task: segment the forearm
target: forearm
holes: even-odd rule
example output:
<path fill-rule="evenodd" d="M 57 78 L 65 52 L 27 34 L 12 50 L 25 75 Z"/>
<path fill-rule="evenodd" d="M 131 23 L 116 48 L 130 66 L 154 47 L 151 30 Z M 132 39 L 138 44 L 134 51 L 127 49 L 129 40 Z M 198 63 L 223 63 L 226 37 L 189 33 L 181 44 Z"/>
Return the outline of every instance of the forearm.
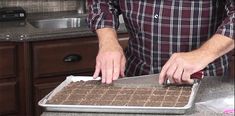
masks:
<path fill-rule="evenodd" d="M 201 54 L 202 56 L 205 61 L 205 62 L 210 63 L 212 62 L 219 57 L 227 53 L 233 49 L 234 49 L 234 39 L 230 38 L 227 37 L 219 34 L 216 34 L 213 36 L 207 41 L 199 48 L 196 50 L 192 52 L 195 52 Z"/>
<path fill-rule="evenodd" d="M 98 36 L 99 42 L 99 47 L 100 49 L 105 46 L 105 47 L 109 47 L 110 49 L 118 47 L 120 47 L 120 45 L 118 41 L 116 30 L 112 28 L 103 28 L 101 29 L 97 29 L 96 32 Z"/>
<path fill-rule="evenodd" d="M 98 54 L 96 58 L 96 68 L 95 72 L 93 76 L 95 79 L 99 74 L 101 71 L 102 75 L 102 83 L 106 83 L 108 84 L 112 83 L 113 80 L 117 80 L 119 77 L 120 74 L 123 78 L 124 77 L 125 65 L 126 60 L 124 55 L 123 50 L 118 41 L 117 36 L 116 30 L 112 28 L 103 28 L 101 29 L 97 29 L 96 32 L 98 36 L 99 40 L 99 50 Z"/>

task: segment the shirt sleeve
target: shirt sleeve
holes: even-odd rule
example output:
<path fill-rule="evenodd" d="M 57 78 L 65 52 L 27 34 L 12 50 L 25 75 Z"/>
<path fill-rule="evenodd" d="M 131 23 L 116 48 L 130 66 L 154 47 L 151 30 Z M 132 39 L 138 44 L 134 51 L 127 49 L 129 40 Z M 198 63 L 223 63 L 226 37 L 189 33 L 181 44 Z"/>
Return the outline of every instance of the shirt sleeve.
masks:
<path fill-rule="evenodd" d="M 225 10 L 227 11 L 227 14 L 220 26 L 218 28 L 216 32 L 218 34 L 220 34 L 228 37 L 234 39 L 235 37 L 235 1 L 233 0 L 226 0 Z"/>
<path fill-rule="evenodd" d="M 98 29 L 107 27 L 110 28 L 118 29 L 119 25 L 119 15 L 120 13 L 117 0 L 88 0 L 88 9 L 89 13 L 87 18 L 87 22 L 89 27 L 93 32 Z"/>

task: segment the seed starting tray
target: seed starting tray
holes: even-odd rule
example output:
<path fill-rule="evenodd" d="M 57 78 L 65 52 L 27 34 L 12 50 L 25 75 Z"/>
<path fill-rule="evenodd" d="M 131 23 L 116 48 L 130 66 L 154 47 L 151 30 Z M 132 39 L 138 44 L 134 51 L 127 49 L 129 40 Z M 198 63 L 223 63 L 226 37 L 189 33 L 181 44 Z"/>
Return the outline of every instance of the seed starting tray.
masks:
<path fill-rule="evenodd" d="M 136 85 L 135 87 L 123 86 L 124 87 L 112 85 L 101 84 L 100 79 L 95 80 L 91 77 L 77 76 L 70 76 L 56 88 L 41 100 L 37 103 L 48 111 L 56 111 L 79 112 L 98 112 L 121 113 L 142 113 L 169 114 L 182 114 L 186 113 L 186 111 L 191 109 L 193 105 L 195 96 L 199 87 L 200 83 L 196 83 L 191 86 L 173 86 L 163 87 L 159 86 L 153 87 L 145 87 Z M 126 78 L 132 78 L 131 76 Z"/>

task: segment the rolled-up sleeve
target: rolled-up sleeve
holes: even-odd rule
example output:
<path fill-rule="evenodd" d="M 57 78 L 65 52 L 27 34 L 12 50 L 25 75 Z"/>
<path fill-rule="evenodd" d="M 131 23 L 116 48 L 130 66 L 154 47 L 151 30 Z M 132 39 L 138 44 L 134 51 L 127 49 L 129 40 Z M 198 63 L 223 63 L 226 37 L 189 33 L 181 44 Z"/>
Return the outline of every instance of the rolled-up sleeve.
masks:
<path fill-rule="evenodd" d="M 235 4 L 234 0 L 226 0 L 226 3 L 225 8 L 227 12 L 227 14 L 220 26 L 218 28 L 216 32 L 218 34 L 220 34 L 228 37 L 234 39 L 235 37 Z"/>
<path fill-rule="evenodd" d="M 87 19 L 88 25 L 91 30 L 94 31 L 101 28 L 111 28 L 118 29 L 119 25 L 119 15 L 120 13 L 118 8 L 117 1 L 113 0 L 88 0 L 88 4 L 89 12 Z"/>

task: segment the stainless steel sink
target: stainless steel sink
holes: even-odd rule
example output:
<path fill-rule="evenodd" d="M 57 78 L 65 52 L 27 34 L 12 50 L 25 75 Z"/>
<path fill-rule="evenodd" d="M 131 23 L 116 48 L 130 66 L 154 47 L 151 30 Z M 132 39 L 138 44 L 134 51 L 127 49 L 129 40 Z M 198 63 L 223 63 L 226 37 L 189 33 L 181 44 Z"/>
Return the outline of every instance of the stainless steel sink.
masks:
<path fill-rule="evenodd" d="M 87 27 L 87 24 L 85 18 L 56 18 L 54 19 L 49 19 L 33 20 L 29 21 L 30 24 L 36 28 L 43 29 L 59 29 L 70 28 L 74 28 Z"/>

